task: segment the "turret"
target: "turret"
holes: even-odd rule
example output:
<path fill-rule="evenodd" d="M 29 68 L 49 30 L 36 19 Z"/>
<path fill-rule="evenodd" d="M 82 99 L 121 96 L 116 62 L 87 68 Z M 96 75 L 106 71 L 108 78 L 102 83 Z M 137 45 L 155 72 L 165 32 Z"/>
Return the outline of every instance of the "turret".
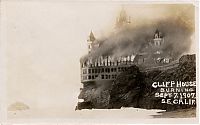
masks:
<path fill-rule="evenodd" d="M 88 53 L 90 53 L 92 51 L 93 47 L 93 45 L 96 39 L 92 31 L 91 30 L 89 37 L 87 41 L 88 45 Z"/>
<path fill-rule="evenodd" d="M 161 32 L 157 29 L 154 34 L 154 37 L 153 42 L 154 46 L 158 47 L 162 45 L 164 43 L 164 39 Z"/>
<path fill-rule="evenodd" d="M 116 19 L 116 28 L 120 28 L 127 25 L 128 24 L 132 23 L 131 22 L 130 19 L 131 21 L 130 16 L 128 17 L 125 10 L 124 9 L 123 7 L 119 15 Z"/>

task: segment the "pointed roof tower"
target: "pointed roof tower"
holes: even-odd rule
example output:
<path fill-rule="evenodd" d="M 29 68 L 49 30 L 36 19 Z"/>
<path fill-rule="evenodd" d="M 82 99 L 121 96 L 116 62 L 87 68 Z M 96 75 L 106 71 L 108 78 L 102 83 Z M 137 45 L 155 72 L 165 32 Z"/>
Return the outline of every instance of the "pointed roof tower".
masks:
<path fill-rule="evenodd" d="M 119 16 L 119 22 L 126 22 L 127 20 L 127 15 L 125 10 L 124 9 L 123 7 L 122 9 Z"/>
<path fill-rule="evenodd" d="M 123 6 L 119 14 L 119 15 L 116 19 L 116 27 L 120 28 L 121 27 L 125 25 L 130 23 L 130 17 L 128 17 L 124 8 Z"/>
<path fill-rule="evenodd" d="M 93 32 L 91 30 L 89 37 L 90 42 L 91 41 L 95 41 L 96 39 L 94 36 Z"/>
<path fill-rule="evenodd" d="M 159 31 L 160 30 L 156 29 L 155 33 L 159 33 Z"/>

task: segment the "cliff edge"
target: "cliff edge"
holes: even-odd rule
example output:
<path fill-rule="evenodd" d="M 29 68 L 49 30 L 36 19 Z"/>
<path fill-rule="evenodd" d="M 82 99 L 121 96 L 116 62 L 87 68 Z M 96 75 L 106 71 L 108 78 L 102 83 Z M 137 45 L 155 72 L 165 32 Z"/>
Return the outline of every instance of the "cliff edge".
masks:
<path fill-rule="evenodd" d="M 83 99 L 84 101 L 78 103 L 77 109 L 90 109 L 95 108 L 100 109 L 98 108 L 109 109 L 118 109 L 122 107 L 132 107 L 136 108 L 155 109 L 164 109 L 170 111 L 177 109 L 182 109 L 194 107 L 197 105 L 173 105 L 165 104 L 161 103 L 161 98 L 156 98 L 154 94 L 160 90 L 151 86 L 154 81 L 158 82 L 175 81 L 196 81 L 196 66 L 195 55 L 183 55 L 179 60 L 179 65 L 175 68 L 164 70 L 141 71 L 138 67 L 134 65 L 129 68 L 125 71 L 118 75 L 115 81 L 109 81 L 106 83 L 100 83 L 96 82 L 90 83 L 85 83 L 83 88 L 79 96 L 79 99 Z M 196 92 L 196 87 L 193 87 L 194 92 Z"/>

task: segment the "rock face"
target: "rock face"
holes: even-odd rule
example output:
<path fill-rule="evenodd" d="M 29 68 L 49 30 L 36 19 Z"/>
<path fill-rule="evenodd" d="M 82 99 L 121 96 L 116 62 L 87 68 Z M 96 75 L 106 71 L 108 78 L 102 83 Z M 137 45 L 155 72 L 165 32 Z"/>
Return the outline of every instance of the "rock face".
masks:
<path fill-rule="evenodd" d="M 108 108 L 110 97 L 110 90 L 112 83 L 112 81 L 107 81 L 103 83 L 101 82 L 102 83 L 95 82 L 91 82 L 85 83 L 83 88 L 79 96 L 79 99 L 84 99 L 84 102 L 78 103 L 78 105 L 77 109 L 89 109 L 93 108 L 102 109 Z"/>
<path fill-rule="evenodd" d="M 143 82 L 144 76 L 141 72 L 140 72 L 138 67 L 136 66 L 131 66 L 127 71 L 120 74 L 117 78 L 112 85 L 112 87 L 110 93 L 110 97 L 109 108 L 121 108 L 122 106 L 125 107 L 139 107 L 139 99 L 142 98 L 143 92 L 145 85 L 144 80 Z"/>
<path fill-rule="evenodd" d="M 155 81 L 163 82 L 168 81 L 196 81 L 196 68 L 195 55 L 183 55 L 179 60 L 179 64 L 177 68 L 170 69 L 163 71 L 157 70 L 146 72 L 141 72 L 138 67 L 134 65 L 130 67 L 127 71 L 123 72 L 119 75 L 115 81 L 109 81 L 109 83 L 90 83 L 84 84 L 84 87 L 79 97 L 80 98 L 84 99 L 84 102 L 78 104 L 78 109 L 91 108 L 113 108 L 130 107 L 150 109 L 162 109 L 171 110 L 191 107 L 191 105 L 176 105 L 162 104 L 160 98 L 155 98 L 155 93 L 159 91 L 157 88 L 152 88 L 152 83 Z M 197 92 L 195 86 L 193 89 Z"/>

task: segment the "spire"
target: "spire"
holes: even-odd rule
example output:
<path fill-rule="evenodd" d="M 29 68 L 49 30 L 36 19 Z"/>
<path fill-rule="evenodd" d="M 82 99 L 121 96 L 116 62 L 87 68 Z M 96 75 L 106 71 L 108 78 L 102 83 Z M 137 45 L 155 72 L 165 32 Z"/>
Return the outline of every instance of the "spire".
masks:
<path fill-rule="evenodd" d="M 123 6 L 119 14 L 119 15 L 116 19 L 116 27 L 120 28 L 121 27 L 125 25 L 130 23 L 130 17 L 128 17 L 124 8 Z"/>
<path fill-rule="evenodd" d="M 125 10 L 124 9 L 123 7 L 122 9 L 119 16 L 119 22 L 126 22 L 127 20 L 127 15 Z"/>
<path fill-rule="evenodd" d="M 160 30 L 156 29 L 155 33 L 159 33 L 159 31 Z"/>
<path fill-rule="evenodd" d="M 96 39 L 94 36 L 93 32 L 91 31 L 90 35 L 89 36 L 89 40 L 91 41 L 95 41 Z"/>

